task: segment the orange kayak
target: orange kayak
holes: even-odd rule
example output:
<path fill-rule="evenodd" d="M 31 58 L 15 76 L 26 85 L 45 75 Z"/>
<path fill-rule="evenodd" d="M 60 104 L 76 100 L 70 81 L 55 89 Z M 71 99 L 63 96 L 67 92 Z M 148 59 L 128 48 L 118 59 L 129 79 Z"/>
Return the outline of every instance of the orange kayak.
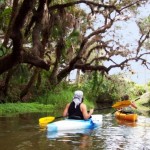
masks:
<path fill-rule="evenodd" d="M 127 114 L 117 111 L 115 113 L 115 117 L 118 119 L 120 119 L 134 122 L 137 121 L 138 115 L 136 114 Z"/>

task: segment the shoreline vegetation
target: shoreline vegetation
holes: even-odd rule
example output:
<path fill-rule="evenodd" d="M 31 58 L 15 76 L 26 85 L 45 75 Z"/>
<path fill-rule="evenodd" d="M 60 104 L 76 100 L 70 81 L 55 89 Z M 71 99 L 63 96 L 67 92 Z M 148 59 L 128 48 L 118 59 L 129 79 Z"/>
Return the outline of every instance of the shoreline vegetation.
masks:
<path fill-rule="evenodd" d="M 26 113 L 40 113 L 38 112 L 45 113 L 43 112 L 51 113 L 55 111 L 56 109 L 61 110 L 59 109 L 63 109 L 63 107 L 66 102 L 63 102 L 65 103 L 61 105 L 59 104 L 60 105 L 52 104 L 41 104 L 37 102 L 25 103 L 18 102 L 16 103 L 10 103 L 0 104 L 0 115 L 5 115 Z M 136 108 L 138 109 L 134 111 L 137 113 L 145 116 L 150 116 L 150 110 L 148 105 L 147 104 L 146 100 L 144 101 L 140 101 L 136 103 L 138 108 Z M 94 104 L 88 101 L 84 102 L 87 104 L 88 108 L 92 107 L 90 106 L 94 107 Z"/>
<path fill-rule="evenodd" d="M 29 112 L 27 113 L 40 112 L 51 112 L 55 109 L 53 105 L 49 104 L 45 105 L 46 104 L 40 104 L 36 102 L 30 103 L 22 103 L 18 102 L 16 103 L 10 103 L 0 104 L 0 115 L 11 114 L 25 113 Z"/>
<path fill-rule="evenodd" d="M 148 5 L 148 0 L 143 3 L 143 1 L 137 1 L 133 3 L 131 0 L 118 3 L 118 1 L 107 1 L 100 4 L 96 1 L 92 2 L 86 1 L 76 1 L 83 4 L 92 10 L 92 14 L 77 6 L 75 1 L 70 5 L 69 1 L 61 1 L 62 7 L 57 9 L 51 9 L 51 12 L 45 10 L 46 6 L 52 3 L 54 8 L 60 4 L 60 2 L 44 1 L 35 3 L 31 1 L 27 4 L 25 0 L 19 1 L 0 0 L 0 56 L 1 56 L 0 63 L 0 114 L 5 114 L 15 112 L 19 113 L 30 112 L 37 112 L 50 111 L 64 107 L 66 103 L 70 102 L 73 96 L 74 90 L 83 90 L 84 94 L 84 99 L 89 109 L 93 107 L 96 108 L 97 104 L 109 106 L 110 103 L 114 103 L 119 100 L 125 94 L 129 95 L 131 99 L 138 97 L 150 90 L 150 81 L 145 85 L 136 85 L 130 78 L 139 68 L 134 71 L 130 65 L 132 61 L 135 63 L 141 62 L 148 70 L 150 64 L 146 57 L 150 52 L 147 52 L 150 46 L 149 41 L 149 29 L 150 17 L 147 15 L 141 18 L 141 12 L 133 11 Z M 136 23 L 139 33 L 139 39 L 131 41 L 117 37 L 124 37 L 125 33 L 119 31 L 124 31 L 124 24 L 126 21 Z M 115 68 L 121 69 L 120 73 L 117 71 L 112 75 L 108 74 Z M 142 110 L 150 107 L 150 95 L 149 101 L 144 107 L 140 107 Z M 125 13 L 130 10 L 135 12 L 135 16 Z M 117 16 L 109 18 L 112 13 L 117 13 Z M 99 16 L 103 18 L 98 24 Z M 116 24 L 120 20 L 123 24 Z M 117 12 L 120 7 L 120 13 Z M 82 18 L 83 22 L 79 22 Z M 101 4 L 101 9 L 98 8 Z M 51 17 L 48 16 L 50 12 Z M 121 34 L 115 34 L 119 32 Z"/>
<path fill-rule="evenodd" d="M 18 101 L 14 101 L 12 96 L 11 95 L 11 100 L 9 99 L 10 100 L 5 102 L 7 103 L 1 103 L 0 106 L 0 115 L 5 115 L 9 114 L 9 115 L 13 114 L 28 113 L 40 113 L 38 112 L 44 113 L 46 112 L 51 113 L 57 110 L 60 110 L 64 108 L 67 103 L 71 102 L 72 99 L 74 94 L 74 91 L 78 89 L 83 89 L 76 86 L 69 86 L 65 87 L 59 87 L 52 91 L 47 91 L 32 95 L 32 99 L 27 99 L 26 101 L 22 102 Z M 97 94 L 92 92 L 88 92 L 86 91 L 91 91 L 91 89 L 84 89 L 84 102 L 87 106 L 88 111 L 91 108 L 95 108 L 99 107 L 99 103 L 101 108 L 106 107 L 116 102 L 117 101 L 112 100 L 108 96 L 108 99 L 110 103 L 103 105 L 103 102 L 109 102 L 107 101 L 101 101 L 106 99 L 103 97 L 99 98 L 99 101 L 96 101 L 96 97 L 93 96 Z M 138 109 L 134 111 L 136 112 L 136 113 L 147 116 L 150 116 L 150 108 L 149 110 L 150 104 L 150 93 L 148 92 L 139 97 L 141 98 L 135 102 L 137 106 Z M 101 94 L 101 96 L 106 96 L 108 95 Z M 15 97 L 14 97 L 15 100 L 17 98 Z M 134 99 L 133 97 L 131 100 Z M 111 109 L 110 112 L 111 114 Z"/>
<path fill-rule="evenodd" d="M 0 115 L 13 114 L 28 113 L 39 113 L 39 112 L 43 113 L 47 112 L 45 113 L 51 113 L 55 111 L 56 110 L 60 110 L 64 108 L 65 106 L 66 105 L 58 106 L 50 104 L 41 104 L 37 102 L 27 103 L 22 103 L 18 102 L 16 103 L 10 103 L 0 104 Z M 91 107 L 89 106 L 88 106 L 89 108 Z M 87 101 L 86 103 L 88 103 Z M 93 109 L 93 106 L 92 107 Z"/>
<path fill-rule="evenodd" d="M 42 113 L 46 112 L 50 113 L 55 111 L 56 109 L 59 110 L 63 109 L 67 103 L 71 102 L 72 96 L 73 98 L 74 90 L 70 90 L 66 89 L 68 90 L 64 90 L 52 92 L 47 92 L 42 95 L 32 98 L 33 99 L 29 101 L 31 102 L 11 102 L 1 103 L 0 106 L 0 115 L 10 114 L 27 113 L 34 113 L 42 112 Z M 87 105 L 88 109 L 93 108 L 94 108 L 94 104 L 95 105 L 93 101 L 88 101 L 84 96 L 84 103 Z"/>

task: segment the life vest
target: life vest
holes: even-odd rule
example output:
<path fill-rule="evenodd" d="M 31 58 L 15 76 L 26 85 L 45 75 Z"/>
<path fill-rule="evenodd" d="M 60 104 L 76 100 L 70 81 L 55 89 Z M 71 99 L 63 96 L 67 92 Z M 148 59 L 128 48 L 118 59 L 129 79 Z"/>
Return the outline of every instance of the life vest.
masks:
<path fill-rule="evenodd" d="M 133 114 L 134 112 L 131 106 L 126 107 L 122 108 L 120 112 L 127 114 Z"/>
<path fill-rule="evenodd" d="M 80 109 L 80 105 L 82 104 L 77 105 L 76 109 L 75 107 L 75 103 L 73 102 L 71 102 L 71 103 L 68 110 L 69 118 L 70 119 L 84 119 L 83 115 Z"/>

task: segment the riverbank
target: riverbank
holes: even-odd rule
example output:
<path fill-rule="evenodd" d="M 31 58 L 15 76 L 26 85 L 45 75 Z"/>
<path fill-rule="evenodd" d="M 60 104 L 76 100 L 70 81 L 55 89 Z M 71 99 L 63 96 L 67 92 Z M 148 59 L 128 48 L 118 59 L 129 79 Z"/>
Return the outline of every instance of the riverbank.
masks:
<path fill-rule="evenodd" d="M 37 102 L 27 103 L 23 103 L 19 102 L 15 103 L 8 103 L 0 104 L 0 115 L 12 114 L 25 113 L 30 113 L 37 112 L 37 113 L 41 112 L 45 112 L 50 113 L 57 109 L 58 110 L 63 109 L 67 103 L 65 100 L 64 102 L 52 104 L 42 104 Z M 93 108 L 94 108 L 94 104 L 93 103 L 86 100 L 85 99 L 85 104 L 86 104 L 88 109 Z"/>
<path fill-rule="evenodd" d="M 10 103 L 0 104 L 0 115 L 12 114 L 29 113 L 38 112 L 36 113 L 41 112 L 46 112 L 50 113 L 57 109 L 59 110 L 64 108 L 65 104 L 65 103 L 62 105 L 46 104 L 41 104 L 37 102 L 27 103 L 23 103 L 17 102 L 19 103 Z M 150 102 L 146 100 L 138 100 L 140 101 L 136 102 L 137 106 L 137 108 L 136 112 L 140 114 L 145 116 L 149 116 L 150 115 L 150 111 L 148 103 Z M 89 101 L 84 102 L 87 104 L 88 108 L 94 107 L 94 104 L 92 103 L 87 102 Z"/>
<path fill-rule="evenodd" d="M 37 112 L 52 112 L 55 108 L 55 106 L 54 105 L 46 104 L 48 105 L 36 103 L 23 103 L 17 102 L 19 103 L 10 103 L 0 104 L 0 113 L 1 115 L 10 114 L 25 113 L 30 112 L 28 113 Z"/>
<path fill-rule="evenodd" d="M 51 99 L 48 104 L 45 104 L 39 102 L 23 103 L 19 102 L 15 103 L 8 103 L 0 104 L 0 115 L 10 115 L 23 113 L 44 112 L 42 113 L 46 112 L 50 113 L 55 111 L 63 109 L 68 102 L 68 98 L 63 98 L 67 100 L 61 101 L 63 100 L 57 100 L 59 99 L 58 97 L 56 101 L 56 99 L 54 100 Z M 150 114 L 149 103 L 149 96 L 142 96 L 139 100 L 135 102 L 137 106 L 137 108 L 135 112 L 137 112 L 137 113 L 145 116 L 149 116 Z M 93 102 L 86 100 L 84 102 L 87 106 L 88 109 L 97 107 Z M 40 101 L 39 98 L 38 101 Z M 49 104 L 50 103 L 51 101 L 51 104 Z M 56 98 L 56 96 L 54 97 Z"/>

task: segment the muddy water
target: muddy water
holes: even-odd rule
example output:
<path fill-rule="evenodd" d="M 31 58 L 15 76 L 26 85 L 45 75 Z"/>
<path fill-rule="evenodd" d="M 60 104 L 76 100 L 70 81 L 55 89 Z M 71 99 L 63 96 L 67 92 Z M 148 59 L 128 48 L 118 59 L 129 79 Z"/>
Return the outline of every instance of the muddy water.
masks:
<path fill-rule="evenodd" d="M 49 150 L 47 149 L 55 150 L 64 150 L 62 149 L 71 150 L 76 150 L 80 149 L 89 150 L 150 150 L 150 117 L 139 116 L 138 123 L 130 123 L 118 120 L 117 120 L 111 115 L 103 114 L 103 123 L 101 127 L 94 130 L 88 130 L 84 133 L 80 132 L 69 133 L 65 134 L 60 134 L 60 136 L 53 138 L 49 138 L 47 131 L 39 128 L 38 124 L 38 120 L 43 114 L 38 113 L 34 114 L 24 114 L 16 115 L 11 117 L 5 116 L 0 116 L 0 149 L 3 150 Z"/>

